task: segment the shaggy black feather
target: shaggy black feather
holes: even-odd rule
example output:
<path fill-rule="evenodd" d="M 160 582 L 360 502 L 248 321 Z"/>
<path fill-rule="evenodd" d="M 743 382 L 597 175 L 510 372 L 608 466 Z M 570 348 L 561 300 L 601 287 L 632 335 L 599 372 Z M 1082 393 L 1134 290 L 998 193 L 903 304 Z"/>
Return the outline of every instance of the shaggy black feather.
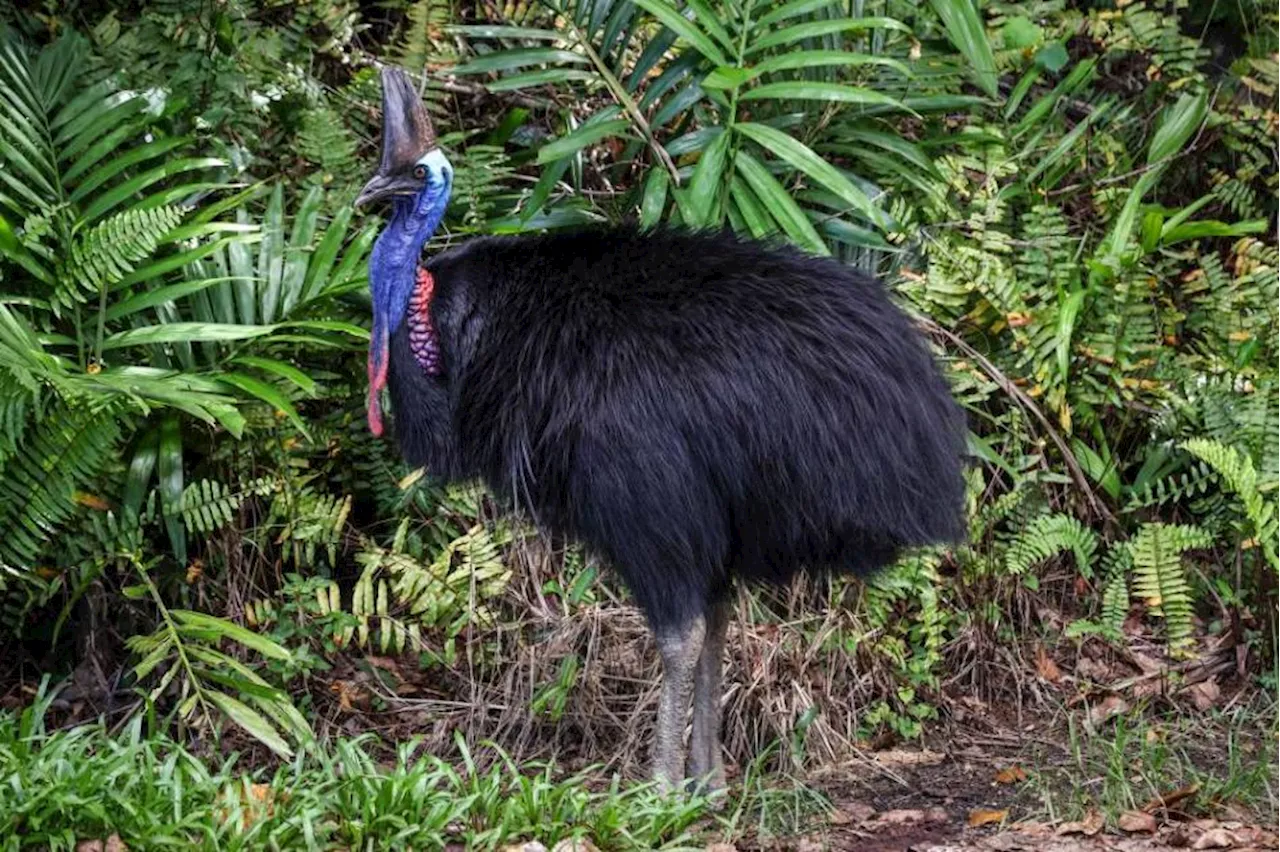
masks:
<path fill-rule="evenodd" d="M 436 285 L 431 311 L 442 349 L 444 375 L 429 378 L 414 362 L 404 326 L 393 336 L 389 383 L 398 439 L 406 459 L 447 480 L 481 476 L 494 491 L 531 511 L 540 525 L 582 540 L 614 564 L 656 630 L 685 623 L 730 588 L 732 578 L 783 582 L 799 569 L 868 572 L 893 561 L 901 548 L 958 539 L 962 533 L 964 421 L 920 336 L 878 283 L 835 261 L 720 234 L 616 230 L 473 240 L 426 262 Z"/>

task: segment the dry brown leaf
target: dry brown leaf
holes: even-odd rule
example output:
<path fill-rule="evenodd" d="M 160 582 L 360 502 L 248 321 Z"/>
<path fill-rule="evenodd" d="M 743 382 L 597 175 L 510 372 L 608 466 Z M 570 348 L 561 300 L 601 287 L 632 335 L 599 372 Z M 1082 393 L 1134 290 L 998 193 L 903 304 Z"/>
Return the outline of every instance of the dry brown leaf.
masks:
<path fill-rule="evenodd" d="M 588 838 L 567 838 L 560 841 L 552 848 L 552 852 L 600 852 L 597 846 Z"/>
<path fill-rule="evenodd" d="M 254 783 L 245 788 L 238 785 L 234 788 L 240 800 L 241 828 L 247 831 L 254 823 L 273 815 L 276 795 L 269 785 L 261 783 Z M 219 794 L 215 812 L 221 822 L 226 823 L 233 815 L 233 808 L 225 791 Z M 104 852 L 113 852 L 110 843 Z"/>
<path fill-rule="evenodd" d="M 353 682 L 345 680 L 335 680 L 330 686 L 330 690 L 337 695 L 340 708 L 347 711 L 352 711 L 358 706 L 362 707 L 367 704 L 368 697 L 366 691 Z"/>
<path fill-rule="evenodd" d="M 1118 827 L 1123 831 L 1131 833 L 1154 833 L 1157 828 L 1156 820 L 1152 815 L 1144 811 L 1134 811 L 1130 810 L 1121 814 L 1118 820 Z"/>
<path fill-rule="evenodd" d="M 1027 775 L 1024 769 L 1020 766 L 1015 764 L 997 772 L 994 778 L 995 784 L 1007 784 L 1020 783 L 1027 780 Z"/>
<path fill-rule="evenodd" d="M 1129 703 L 1119 695 L 1111 694 L 1089 709 L 1088 720 L 1092 727 L 1096 728 L 1108 720 L 1129 710 Z"/>
<path fill-rule="evenodd" d="M 1058 835 L 1077 834 L 1092 836 L 1100 832 L 1104 825 L 1104 816 L 1096 810 L 1090 810 L 1082 821 L 1064 823 L 1058 826 L 1055 833 Z"/>
<path fill-rule="evenodd" d="M 388 657 L 368 655 L 364 659 L 372 666 L 384 670 L 398 677 L 400 676 L 400 668 L 399 664 L 395 659 Z"/>
<path fill-rule="evenodd" d="M 1130 649 L 1128 653 L 1129 658 L 1140 670 L 1145 675 L 1151 675 L 1168 668 L 1167 663 L 1141 651 Z"/>
<path fill-rule="evenodd" d="M 875 817 L 877 813 L 876 809 L 870 805 L 860 801 L 849 801 L 841 804 L 833 813 L 830 819 L 831 823 L 838 825 L 863 823 Z"/>
<path fill-rule="evenodd" d="M 103 841 L 96 839 L 91 840 L 83 840 L 76 843 L 75 852 L 104 852 L 104 846 Z"/>
<path fill-rule="evenodd" d="M 945 759 L 945 755 L 926 749 L 887 749 L 876 752 L 872 757 L 880 766 L 925 766 L 939 764 Z"/>
<path fill-rule="evenodd" d="M 510 844 L 502 848 L 501 852 L 548 852 L 544 844 L 537 840 L 529 841 Z"/>
<path fill-rule="evenodd" d="M 802 837 L 794 847 L 795 852 L 823 852 L 826 848 L 822 842 L 809 837 Z"/>
<path fill-rule="evenodd" d="M 924 822 L 930 823 L 948 821 L 949 817 L 945 809 L 938 807 L 931 807 L 927 809 L 897 809 L 881 812 L 876 818 L 876 823 L 883 825 L 901 825 Z"/>
<path fill-rule="evenodd" d="M 1008 818 L 1009 812 L 1007 809 L 996 810 L 990 809 L 975 809 L 969 813 L 967 820 L 967 825 L 972 828 L 978 827 L 991 824 L 1001 824 Z"/>
<path fill-rule="evenodd" d="M 1036 669 L 1039 676 L 1047 682 L 1056 684 L 1060 681 L 1062 676 L 1060 669 L 1056 663 L 1048 654 L 1043 646 L 1038 646 L 1036 654 Z"/>
<path fill-rule="evenodd" d="M 1187 798 L 1195 795 L 1200 789 L 1200 783 L 1194 783 L 1163 794 L 1150 800 L 1142 805 L 1140 809 L 1149 812 L 1170 808 Z"/>
<path fill-rule="evenodd" d="M 738 852 L 737 848 L 734 844 L 725 842 L 719 842 L 708 845 L 703 852 Z"/>
<path fill-rule="evenodd" d="M 1076 673 L 1078 677 L 1096 683 L 1108 683 L 1114 680 L 1112 668 L 1108 663 L 1093 657 L 1082 655 L 1078 660 L 1076 666 Z"/>
<path fill-rule="evenodd" d="M 1232 848 L 1235 844 L 1234 838 L 1225 828 L 1217 827 L 1206 831 L 1192 844 L 1192 848 L 1196 850 Z"/>
<path fill-rule="evenodd" d="M 1221 694 L 1216 678 L 1211 678 L 1197 683 L 1184 690 L 1189 695 L 1195 707 L 1202 712 L 1209 710 L 1218 705 Z"/>
<path fill-rule="evenodd" d="M 128 852 L 128 848 L 118 834 L 112 834 L 106 841 L 104 852 Z"/>

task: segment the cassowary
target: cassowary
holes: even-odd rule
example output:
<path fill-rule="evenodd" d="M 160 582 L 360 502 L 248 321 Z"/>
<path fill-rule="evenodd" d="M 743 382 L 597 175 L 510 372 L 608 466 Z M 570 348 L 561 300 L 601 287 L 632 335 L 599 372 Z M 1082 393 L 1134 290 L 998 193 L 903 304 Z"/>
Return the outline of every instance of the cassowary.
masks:
<path fill-rule="evenodd" d="M 542 527 L 578 539 L 617 568 L 656 637 L 664 671 L 652 758 L 654 775 L 667 788 L 687 777 L 721 787 L 720 687 L 727 598 L 735 580 L 782 583 L 800 570 L 866 573 L 892 562 L 903 548 L 955 540 L 962 533 L 964 422 L 917 331 L 878 283 L 833 260 L 718 233 L 625 228 L 473 240 L 422 262 L 422 249 L 442 221 L 453 176 L 418 95 L 402 71 L 382 73 L 384 122 L 381 165 L 356 202 L 390 201 L 391 216 L 369 259 L 374 319 L 368 364 L 370 428 L 382 434 L 380 391 L 389 389 L 399 447 L 406 460 L 445 480 L 481 478 L 494 494 L 528 511 Z M 686 767 L 682 735 L 691 700 L 694 718 Z"/>

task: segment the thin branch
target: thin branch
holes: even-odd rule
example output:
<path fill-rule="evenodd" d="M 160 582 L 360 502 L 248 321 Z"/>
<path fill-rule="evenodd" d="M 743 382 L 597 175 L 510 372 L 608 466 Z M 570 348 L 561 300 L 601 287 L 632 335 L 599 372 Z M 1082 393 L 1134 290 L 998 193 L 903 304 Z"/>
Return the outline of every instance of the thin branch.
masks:
<path fill-rule="evenodd" d="M 978 364 L 1004 392 L 1034 417 L 1059 450 L 1071 476 L 1086 497 L 1090 506 L 1097 515 L 1111 524 L 1117 523 L 1115 518 L 1098 497 L 1075 456 L 1066 442 L 1035 402 L 992 362 L 953 332 L 928 318 L 919 317 L 917 321 L 930 335 L 943 338 Z"/>
<path fill-rule="evenodd" d="M 668 171 L 675 185 L 679 187 L 680 183 L 677 167 L 666 150 L 656 139 L 651 128 L 638 105 L 575 24 L 569 24 L 575 40 L 583 49 L 605 82 L 611 93 L 627 113 L 645 138 L 646 142 Z"/>

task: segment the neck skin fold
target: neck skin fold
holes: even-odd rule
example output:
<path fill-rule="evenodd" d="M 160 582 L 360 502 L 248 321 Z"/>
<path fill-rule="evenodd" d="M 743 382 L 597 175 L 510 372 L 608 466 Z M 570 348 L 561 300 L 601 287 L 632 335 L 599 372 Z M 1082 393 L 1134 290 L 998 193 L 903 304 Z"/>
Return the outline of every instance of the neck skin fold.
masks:
<path fill-rule="evenodd" d="M 392 218 L 375 243 L 369 262 L 369 272 L 374 314 L 368 361 L 369 396 L 368 401 L 368 419 L 371 432 L 380 436 L 383 431 L 379 394 L 386 385 L 389 356 L 389 338 L 404 321 L 416 280 L 416 273 L 422 251 L 442 220 L 448 199 L 447 189 L 432 200 L 425 191 L 418 196 L 394 199 Z"/>

